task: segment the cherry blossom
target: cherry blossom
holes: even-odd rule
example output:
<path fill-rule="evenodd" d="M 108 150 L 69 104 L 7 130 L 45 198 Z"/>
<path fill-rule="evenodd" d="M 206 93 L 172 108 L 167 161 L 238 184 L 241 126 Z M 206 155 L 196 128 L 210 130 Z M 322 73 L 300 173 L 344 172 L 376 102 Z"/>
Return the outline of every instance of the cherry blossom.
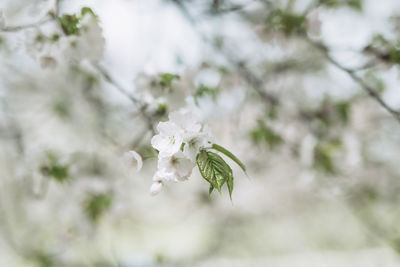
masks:
<path fill-rule="evenodd" d="M 159 151 L 159 155 L 162 157 L 166 157 L 171 156 L 175 153 L 178 152 L 183 142 L 183 138 L 181 130 L 177 125 L 171 122 L 160 122 L 157 127 L 159 134 L 154 136 L 151 141 L 152 146 Z"/>
<path fill-rule="evenodd" d="M 132 150 L 131 151 L 125 152 L 124 157 L 125 163 L 129 166 L 136 168 L 136 170 L 138 173 L 141 169 L 143 165 L 143 161 L 142 158 L 136 151 Z"/>

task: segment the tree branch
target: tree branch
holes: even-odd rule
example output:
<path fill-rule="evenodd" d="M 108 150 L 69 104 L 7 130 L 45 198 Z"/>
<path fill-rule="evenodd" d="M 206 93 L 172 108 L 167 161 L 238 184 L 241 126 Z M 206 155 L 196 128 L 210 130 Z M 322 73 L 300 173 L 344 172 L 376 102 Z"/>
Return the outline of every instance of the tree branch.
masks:
<path fill-rule="evenodd" d="M 49 22 L 50 22 L 54 21 L 55 17 L 49 17 L 48 13 L 46 16 L 37 22 L 23 25 L 11 26 L 7 26 L 3 28 L 0 28 L 0 32 L 17 32 L 23 30 L 40 26 Z"/>
<path fill-rule="evenodd" d="M 246 82 L 250 84 L 251 86 L 264 101 L 269 104 L 274 105 L 278 104 L 279 102 L 278 98 L 274 95 L 262 89 L 264 86 L 264 81 L 258 77 L 241 61 L 236 59 L 231 55 L 224 51 L 218 50 L 218 52 L 222 52 L 224 57 L 238 70 L 238 72 Z M 212 43 L 207 36 L 198 30 L 197 26 L 197 22 L 187 9 L 185 5 L 179 0 L 171 0 L 177 7 L 192 26 L 195 31 L 202 39 L 206 44 Z M 270 2 L 266 0 L 264 1 L 267 5 Z"/>
<path fill-rule="evenodd" d="M 153 134 L 155 134 L 155 131 L 152 117 L 148 114 L 146 112 L 147 104 L 143 103 L 140 99 L 131 94 L 117 82 L 114 79 L 106 70 L 106 69 L 99 64 L 94 64 L 94 65 L 98 71 L 99 71 L 103 78 L 115 88 L 122 94 L 128 98 L 137 108 L 138 106 L 139 113 L 145 118 L 147 125 L 148 129 L 152 131 Z"/>
<path fill-rule="evenodd" d="M 356 74 L 356 70 L 351 69 L 346 67 L 342 65 L 337 61 L 329 54 L 329 50 L 324 44 L 316 42 L 305 36 L 307 42 L 320 51 L 325 58 L 333 65 L 339 69 L 347 73 L 353 81 L 360 85 L 361 88 L 372 98 L 388 112 L 400 123 L 400 112 L 396 110 L 391 107 L 386 103 L 375 89 L 370 86 L 360 77 Z"/>

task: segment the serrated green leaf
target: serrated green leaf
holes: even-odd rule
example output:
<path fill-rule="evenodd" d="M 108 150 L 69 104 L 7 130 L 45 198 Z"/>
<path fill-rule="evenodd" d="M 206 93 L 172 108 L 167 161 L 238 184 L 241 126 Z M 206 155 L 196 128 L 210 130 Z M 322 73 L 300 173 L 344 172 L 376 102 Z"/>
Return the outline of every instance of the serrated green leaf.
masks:
<path fill-rule="evenodd" d="M 211 193 L 213 188 L 216 188 L 221 194 L 221 188 L 226 181 L 230 180 L 233 185 L 233 177 L 232 171 L 228 164 L 218 154 L 208 151 L 202 150 L 197 156 L 196 161 L 200 172 L 203 178 L 209 182 L 211 186 L 209 192 Z M 232 185 L 230 191 L 230 195 L 233 188 Z"/>
<path fill-rule="evenodd" d="M 209 194 L 210 196 L 212 192 L 213 192 L 214 188 L 210 183 Z"/>
<path fill-rule="evenodd" d="M 213 143 L 212 148 L 222 153 L 227 156 L 240 166 L 242 170 L 246 173 L 246 168 L 244 164 L 232 153 L 223 147 L 219 145 Z"/>

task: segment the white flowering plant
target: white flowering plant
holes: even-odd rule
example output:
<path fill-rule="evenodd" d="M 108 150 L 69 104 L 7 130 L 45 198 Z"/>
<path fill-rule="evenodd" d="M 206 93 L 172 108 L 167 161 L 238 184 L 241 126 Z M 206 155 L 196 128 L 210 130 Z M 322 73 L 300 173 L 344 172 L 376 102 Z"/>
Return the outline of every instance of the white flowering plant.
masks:
<path fill-rule="evenodd" d="M 385 17 L 399 8 L 398 0 L 376 1 L 353 0 L 277 1 L 218 1 L 214 0 L 172 1 L 91 1 L 93 8 L 83 6 L 87 1 L 43 0 L 1 0 L 0 8 L 0 254 L 7 256 L 2 246 L 8 242 L 18 255 L 38 266 L 110 266 L 119 263 L 125 266 L 145 264 L 128 262 L 136 252 L 142 255 L 143 247 L 135 251 L 121 246 L 137 243 L 136 228 L 145 241 L 157 242 L 149 246 L 157 259 L 177 259 L 175 251 L 183 254 L 178 262 L 164 262 L 159 264 L 180 265 L 190 259 L 215 255 L 213 233 L 220 233 L 218 246 L 229 253 L 232 240 L 239 240 L 241 249 L 251 249 L 259 243 L 259 228 L 253 234 L 238 227 L 261 225 L 274 229 L 274 225 L 264 223 L 269 214 L 289 214 L 286 209 L 301 210 L 306 206 L 317 220 L 323 202 L 334 198 L 334 204 L 347 205 L 357 218 L 380 231 L 372 233 L 400 251 L 395 235 L 400 214 L 380 211 L 397 210 L 399 182 L 398 176 L 400 104 L 398 91 L 400 63 L 400 17 L 393 13 L 386 22 Z M 190 235 L 190 244 L 203 244 L 192 253 L 178 248 L 171 254 L 159 244 L 171 245 L 156 234 L 164 227 L 170 230 L 173 219 L 179 226 L 183 217 L 191 213 L 199 234 Z M 238 204 L 233 212 L 220 217 L 229 201 L 204 197 L 208 191 L 228 192 L 231 199 L 234 185 L 233 161 L 247 174 L 242 159 L 248 167 L 255 182 L 240 188 L 243 198 L 234 198 Z M 184 201 L 177 201 L 176 196 L 164 194 L 163 201 L 152 200 L 144 188 L 150 186 L 150 195 L 157 195 L 166 185 L 187 181 L 196 177 L 208 187 L 185 195 Z M 123 259 L 121 253 L 108 253 L 99 239 L 107 235 L 94 235 L 97 226 L 99 231 L 119 230 L 122 234 L 131 233 L 133 242 L 114 242 L 115 250 L 128 251 L 129 260 Z M 210 221 L 198 222 L 200 208 L 215 220 L 215 229 L 210 229 Z M 238 234 L 244 233 L 252 246 L 245 246 Z M 356 37 L 352 27 L 342 27 L 353 21 L 359 31 Z M 241 152 L 239 161 L 225 146 Z M 268 237 L 263 248 L 272 248 Z M 325 220 L 312 222 L 316 225 L 325 225 Z M 159 213 L 173 206 L 174 212 Z M 16 266 L 6 259 L 3 265 Z M 229 231 L 220 231 L 228 223 Z M 222 142 L 222 135 L 231 137 Z M 179 233 L 187 234 L 180 226 Z M 340 236 L 333 230 L 333 238 Z"/>
<path fill-rule="evenodd" d="M 209 193 L 216 189 L 221 193 L 222 186 L 226 183 L 231 199 L 234 185 L 234 180 L 231 167 L 227 164 L 223 158 L 212 150 L 223 153 L 234 161 L 246 172 L 245 165 L 235 156 L 225 148 L 212 142 L 213 138 L 209 126 L 201 124 L 194 114 L 187 110 L 181 108 L 181 110 L 170 113 L 168 121 L 159 123 L 157 127 L 158 134 L 154 136 L 151 141 L 152 146 L 158 151 L 158 168 L 153 178 L 154 182 L 149 191 L 153 195 L 159 194 L 165 182 L 178 182 L 187 180 L 190 176 L 194 167 L 197 166 L 203 178 L 210 184 Z"/>

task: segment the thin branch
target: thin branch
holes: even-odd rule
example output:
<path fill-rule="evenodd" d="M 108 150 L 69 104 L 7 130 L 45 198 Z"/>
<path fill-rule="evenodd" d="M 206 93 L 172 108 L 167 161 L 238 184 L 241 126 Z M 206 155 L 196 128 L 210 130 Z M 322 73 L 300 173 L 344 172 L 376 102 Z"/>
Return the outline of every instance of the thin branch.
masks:
<path fill-rule="evenodd" d="M 351 69 L 346 67 L 342 65 L 331 56 L 328 49 L 324 44 L 316 42 L 307 37 L 305 38 L 313 47 L 317 48 L 328 61 L 333 65 L 339 69 L 347 73 L 351 78 L 354 82 L 358 83 L 363 90 L 367 92 L 370 97 L 371 97 L 379 104 L 388 112 L 400 123 L 400 112 L 396 110 L 391 107 L 386 103 L 375 89 L 370 86 L 361 78 L 356 74 L 356 70 Z"/>
<path fill-rule="evenodd" d="M 37 22 L 23 25 L 13 26 L 7 26 L 3 28 L 0 28 L 0 32 L 16 32 L 27 29 L 33 28 L 46 24 L 46 23 L 54 21 L 55 18 L 54 17 L 50 17 L 50 19 L 48 13 L 46 16 Z"/>
<path fill-rule="evenodd" d="M 258 77 L 241 61 L 234 58 L 234 56 L 230 55 L 226 52 L 219 50 L 217 51 L 222 52 L 224 57 L 237 69 L 239 74 L 246 80 L 262 99 L 269 104 L 275 105 L 279 103 L 278 98 L 274 95 L 264 90 L 263 89 L 264 85 L 264 81 Z M 184 4 L 179 0 L 171 0 L 177 7 L 183 15 L 192 26 L 195 31 L 202 39 L 206 44 L 211 43 L 209 39 L 205 34 L 198 30 L 197 26 L 197 22 L 194 18 L 190 13 Z M 267 4 L 270 4 L 269 1 L 263 1 Z"/>
<path fill-rule="evenodd" d="M 43 18 L 36 22 L 22 25 L 12 26 L 6 26 L 2 28 L 0 28 L 0 32 L 17 32 L 19 31 L 28 29 L 38 27 L 47 23 L 54 21 L 59 17 L 60 13 L 60 8 L 61 0 L 55 0 L 54 5 L 54 10 L 50 10 Z"/>
<path fill-rule="evenodd" d="M 15 148 L 19 156 L 23 156 L 25 149 L 23 133 L 19 125 L 16 121 L 12 119 L 9 113 L 8 107 L 5 99 L 2 99 L 1 103 L 4 114 L 7 124 L 7 126 L 10 138 L 14 141 Z"/>
<path fill-rule="evenodd" d="M 145 118 L 147 125 L 148 129 L 152 131 L 153 134 L 155 134 L 155 131 L 152 117 L 148 114 L 146 112 L 147 104 L 143 103 L 140 99 L 131 94 L 124 88 L 110 75 L 106 69 L 99 64 L 94 64 L 94 66 L 98 69 L 100 73 L 108 83 L 110 83 L 115 88 L 122 94 L 128 98 L 137 108 L 138 106 L 139 113 Z"/>
<path fill-rule="evenodd" d="M 59 17 L 61 8 L 60 9 L 61 4 L 61 0 L 55 0 L 55 13 L 56 17 Z"/>
<path fill-rule="evenodd" d="M 117 82 L 115 80 L 108 72 L 104 67 L 99 64 L 95 64 L 95 66 L 99 71 L 100 73 L 108 83 L 112 84 L 119 92 L 127 97 L 134 104 L 139 106 L 141 101 L 136 97 L 132 95 L 126 90 Z"/>

